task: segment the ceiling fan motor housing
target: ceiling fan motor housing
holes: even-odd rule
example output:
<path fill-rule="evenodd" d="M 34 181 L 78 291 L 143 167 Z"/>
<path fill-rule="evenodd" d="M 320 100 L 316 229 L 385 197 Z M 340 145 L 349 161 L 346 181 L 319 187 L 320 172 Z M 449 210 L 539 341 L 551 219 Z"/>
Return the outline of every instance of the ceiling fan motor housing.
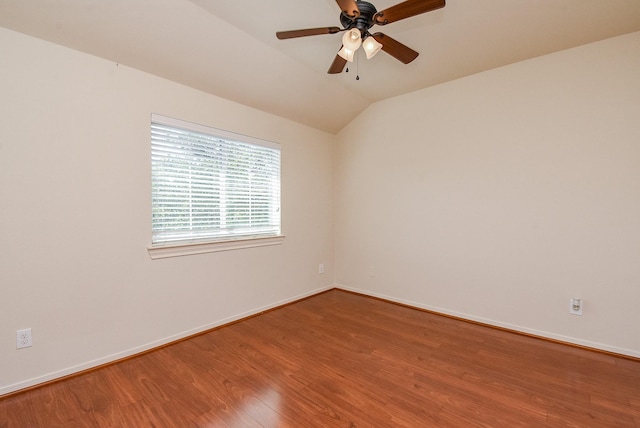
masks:
<path fill-rule="evenodd" d="M 368 30 L 374 25 L 374 19 L 373 19 L 377 12 L 377 10 L 373 4 L 365 1 L 357 1 L 356 3 L 360 12 L 359 16 L 352 18 L 349 17 L 343 13 L 341 13 L 340 18 L 341 23 L 345 29 L 357 28 L 360 32 L 363 38 L 368 34 Z"/>

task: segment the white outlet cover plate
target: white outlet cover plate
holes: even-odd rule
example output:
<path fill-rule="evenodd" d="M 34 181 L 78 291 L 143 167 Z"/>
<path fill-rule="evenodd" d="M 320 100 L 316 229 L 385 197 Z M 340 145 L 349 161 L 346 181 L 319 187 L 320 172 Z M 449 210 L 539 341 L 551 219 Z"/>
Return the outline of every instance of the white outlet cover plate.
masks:
<path fill-rule="evenodd" d="M 20 349 L 32 346 L 32 334 L 31 327 L 27 329 L 23 329 L 16 332 L 16 349 Z"/>
<path fill-rule="evenodd" d="M 582 315 L 583 307 L 583 303 L 582 299 L 570 299 L 569 302 L 569 313 L 575 315 Z M 576 310 L 573 308 L 573 304 L 574 300 L 578 300 L 579 302 L 579 308 L 580 309 Z"/>

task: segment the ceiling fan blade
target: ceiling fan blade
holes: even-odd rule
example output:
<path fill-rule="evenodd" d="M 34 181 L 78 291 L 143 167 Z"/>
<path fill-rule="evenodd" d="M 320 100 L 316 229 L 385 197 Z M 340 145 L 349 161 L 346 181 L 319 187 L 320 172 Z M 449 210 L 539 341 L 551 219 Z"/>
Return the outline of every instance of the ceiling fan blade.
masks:
<path fill-rule="evenodd" d="M 303 29 L 299 30 L 283 31 L 276 32 L 276 37 L 281 40 L 286 39 L 301 37 L 317 35 L 330 34 L 334 34 L 343 30 L 338 27 L 320 27 L 322 28 Z"/>
<path fill-rule="evenodd" d="M 336 0 L 343 14 L 350 18 L 354 18 L 360 15 L 360 11 L 356 3 L 356 1 L 352 0 Z"/>
<path fill-rule="evenodd" d="M 328 71 L 329 74 L 338 74 L 342 72 L 344 68 L 347 61 L 347 60 L 343 58 L 339 55 L 336 55 Z"/>
<path fill-rule="evenodd" d="M 374 17 L 374 22 L 379 25 L 383 25 L 431 11 L 445 7 L 445 0 L 407 0 L 377 13 Z"/>
<path fill-rule="evenodd" d="M 376 33 L 371 36 L 382 45 L 382 50 L 405 64 L 407 64 L 414 60 L 419 54 L 419 53 L 390 37 L 382 33 Z"/>

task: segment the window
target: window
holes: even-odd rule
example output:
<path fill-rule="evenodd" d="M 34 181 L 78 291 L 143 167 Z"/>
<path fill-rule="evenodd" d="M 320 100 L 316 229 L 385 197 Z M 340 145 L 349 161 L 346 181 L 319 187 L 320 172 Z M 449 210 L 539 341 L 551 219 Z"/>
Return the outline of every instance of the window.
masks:
<path fill-rule="evenodd" d="M 206 243 L 227 243 L 231 241 L 244 241 L 246 247 L 246 240 L 280 237 L 280 148 L 278 144 L 153 114 L 151 120 L 152 197 L 152 249 L 157 247 L 195 245 Z M 273 243 L 264 239 L 259 245 Z M 212 247 L 206 251 L 218 251 Z"/>

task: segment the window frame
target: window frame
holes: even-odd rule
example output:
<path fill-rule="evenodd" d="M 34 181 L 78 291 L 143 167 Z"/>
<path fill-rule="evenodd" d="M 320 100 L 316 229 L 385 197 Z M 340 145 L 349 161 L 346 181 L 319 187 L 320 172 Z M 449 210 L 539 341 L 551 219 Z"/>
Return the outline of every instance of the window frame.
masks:
<path fill-rule="evenodd" d="M 237 235 L 197 238 L 190 238 L 183 240 L 173 240 L 161 242 L 153 242 L 147 246 L 148 253 L 152 259 L 164 258 L 231 250 L 276 245 L 281 244 L 285 237 L 282 233 L 281 196 L 282 166 L 282 150 L 280 144 L 224 130 L 152 113 L 150 123 L 150 133 L 154 123 L 202 134 L 229 141 L 276 149 L 280 152 L 279 177 L 279 184 L 278 195 L 280 203 L 279 230 L 276 234 Z M 153 236 L 154 231 L 152 223 L 151 231 Z M 150 143 L 153 138 L 150 134 Z M 153 169 L 150 174 L 153 178 Z M 152 199 L 152 211 L 154 204 Z"/>

